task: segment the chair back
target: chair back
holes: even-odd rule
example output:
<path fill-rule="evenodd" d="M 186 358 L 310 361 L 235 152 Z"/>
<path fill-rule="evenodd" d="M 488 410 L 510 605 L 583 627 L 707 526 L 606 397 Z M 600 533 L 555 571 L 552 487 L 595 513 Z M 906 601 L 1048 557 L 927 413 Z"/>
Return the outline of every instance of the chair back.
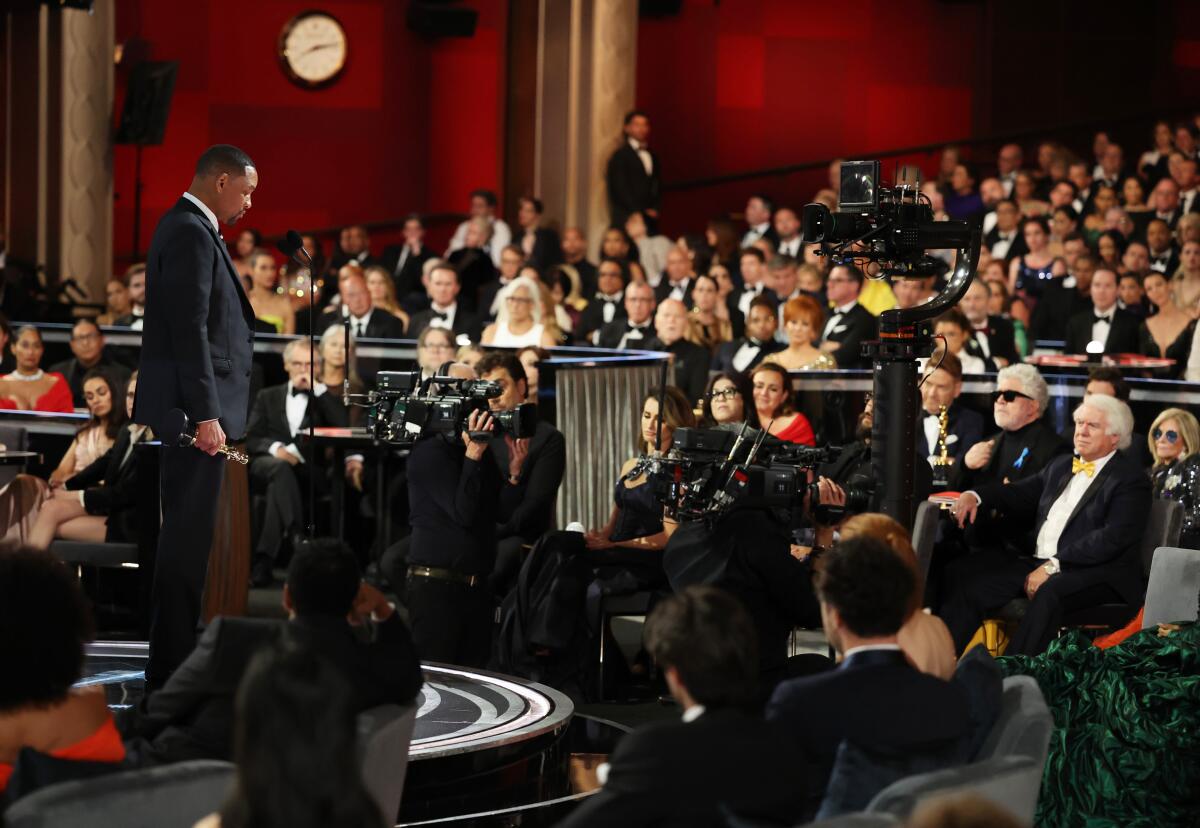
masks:
<path fill-rule="evenodd" d="M 926 500 L 918 504 L 914 519 L 912 535 L 912 544 L 916 557 L 919 575 L 919 585 L 923 591 L 927 582 L 940 514 L 940 508 L 935 504 Z"/>
<path fill-rule="evenodd" d="M 110 774 L 96 778 L 59 783 L 42 789 L 18 800 L 5 812 L 5 824 L 11 828 L 93 828 L 100 825 L 120 825 L 124 828 L 192 828 L 196 822 L 220 808 L 232 789 L 236 773 L 235 766 L 227 761 L 196 760 L 146 769 Z"/>
<path fill-rule="evenodd" d="M 1145 574 L 1149 576 L 1152 567 L 1155 550 L 1161 547 L 1175 547 L 1178 543 L 1182 527 L 1183 509 L 1181 502 L 1172 500 L 1154 499 L 1151 503 L 1151 507 L 1146 527 L 1140 546 L 1140 556 Z"/>
<path fill-rule="evenodd" d="M 371 708 L 358 715 L 359 744 L 362 757 L 362 773 L 365 786 L 379 807 L 387 825 L 394 825 L 397 820 L 406 777 L 409 749 L 415 725 L 417 706 L 389 704 Z"/>
<path fill-rule="evenodd" d="M 1200 607 L 1200 550 L 1164 546 L 1155 550 L 1146 594 L 1143 617 L 1143 630 L 1162 623 L 1197 620 Z"/>
<path fill-rule="evenodd" d="M 1019 675 L 1003 679 L 1003 690 L 999 717 L 980 750 L 978 759 L 985 760 L 1009 756 L 1027 756 L 1035 760 L 1040 768 L 1045 763 L 1050 738 L 1054 729 L 1054 720 L 1036 680 L 1032 676 Z"/>
<path fill-rule="evenodd" d="M 1023 825 L 1032 826 L 1042 779 L 1042 765 L 1029 756 L 1003 756 L 967 765 L 909 777 L 898 781 L 876 795 L 867 808 L 867 812 L 885 812 L 905 820 L 927 800 L 944 796 L 969 793 L 977 795 L 1008 812 Z"/>

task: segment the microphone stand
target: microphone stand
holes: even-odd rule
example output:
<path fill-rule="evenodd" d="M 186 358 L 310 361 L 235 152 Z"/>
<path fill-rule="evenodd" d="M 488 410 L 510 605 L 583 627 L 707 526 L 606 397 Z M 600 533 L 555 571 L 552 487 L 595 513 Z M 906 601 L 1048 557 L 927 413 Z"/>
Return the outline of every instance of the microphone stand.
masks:
<path fill-rule="evenodd" d="M 310 365 L 309 369 L 310 389 L 309 405 L 307 410 L 309 439 L 308 444 L 308 496 L 309 516 L 306 525 L 306 533 L 310 541 L 315 538 L 315 439 L 314 412 L 316 396 L 315 385 L 315 366 L 316 362 L 315 329 L 317 322 L 315 311 L 315 292 L 317 275 L 311 256 L 301 243 L 292 248 L 289 255 L 291 259 L 309 270 L 309 335 Z M 289 231 L 289 245 L 293 242 Z"/>

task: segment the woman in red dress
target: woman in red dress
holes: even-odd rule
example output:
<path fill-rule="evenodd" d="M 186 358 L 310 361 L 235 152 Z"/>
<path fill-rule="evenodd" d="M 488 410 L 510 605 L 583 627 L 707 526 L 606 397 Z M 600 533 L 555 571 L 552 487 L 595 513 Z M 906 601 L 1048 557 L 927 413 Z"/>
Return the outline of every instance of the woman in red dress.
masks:
<path fill-rule="evenodd" d="M 787 371 L 776 363 L 766 361 L 754 368 L 750 376 L 752 385 L 754 402 L 759 422 L 774 436 L 781 440 L 811 446 L 815 445 L 814 432 L 807 418 L 793 408 L 791 385 Z"/>
<path fill-rule="evenodd" d="M 73 411 L 73 400 L 70 388 L 64 376 L 60 373 L 44 371 L 39 367 L 45 350 L 40 332 L 34 326 L 24 326 L 18 330 L 16 338 L 11 342 L 11 348 L 16 360 L 16 370 L 0 377 L 0 409 L 69 413 Z"/>

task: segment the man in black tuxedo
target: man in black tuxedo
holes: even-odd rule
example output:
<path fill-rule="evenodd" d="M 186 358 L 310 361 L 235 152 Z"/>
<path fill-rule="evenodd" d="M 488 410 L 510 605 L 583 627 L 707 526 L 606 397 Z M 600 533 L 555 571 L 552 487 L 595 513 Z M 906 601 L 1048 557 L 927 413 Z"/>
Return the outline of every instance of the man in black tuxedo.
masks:
<path fill-rule="evenodd" d="M 791 207 L 781 206 L 774 212 L 773 225 L 779 240 L 776 255 L 785 255 L 802 262 L 804 257 L 804 247 L 800 219 Z"/>
<path fill-rule="evenodd" d="M 726 298 L 726 304 L 734 329 L 733 334 L 736 338 L 744 332 L 745 319 L 748 315 L 751 301 L 755 298 L 765 295 L 778 305 L 778 298 L 767 283 L 766 255 L 756 246 L 742 249 L 739 255 L 739 266 L 743 284 L 741 288 L 730 292 Z"/>
<path fill-rule="evenodd" d="M 493 255 L 488 248 L 492 232 L 492 226 L 488 220 L 480 217 L 471 219 L 468 223 L 463 247 L 450 253 L 447 261 L 457 270 L 461 290 L 458 300 L 465 310 L 473 314 L 477 312 L 485 315 L 487 308 L 480 308 L 479 301 L 482 288 L 496 279 L 496 269 L 493 259 Z M 495 255 L 495 260 L 499 261 L 499 250 Z"/>
<path fill-rule="evenodd" d="M 754 298 L 749 305 L 749 312 L 746 319 L 746 336 L 720 345 L 711 361 L 711 369 L 720 372 L 747 372 L 770 355 L 785 349 L 786 345 L 776 340 L 774 335 L 778 324 L 775 304 L 772 298 L 764 295 Z"/>
<path fill-rule="evenodd" d="M 343 228 L 339 234 L 339 243 L 329 263 L 328 274 L 337 274 L 339 270 L 347 264 L 353 262 L 363 269 L 378 262 L 371 256 L 369 236 L 364 225 L 351 225 Z"/>
<path fill-rule="evenodd" d="M 603 326 L 597 333 L 596 343 L 599 347 L 616 349 L 635 348 L 644 348 L 653 334 L 653 318 L 656 306 L 653 289 L 646 282 L 629 284 L 624 292 L 625 319 L 617 319 Z"/>
<path fill-rule="evenodd" d="M 1068 320 L 1064 352 L 1068 354 L 1096 354 L 1137 353 L 1139 349 L 1139 321 L 1135 314 L 1117 307 L 1117 274 L 1106 268 L 1095 270 L 1090 287 L 1090 295 L 1093 305 L 1092 310 L 1079 312 Z"/>
<path fill-rule="evenodd" d="M 779 236 L 771 221 L 774 210 L 774 202 L 767 196 L 759 192 L 750 196 L 745 207 L 744 215 L 748 228 L 741 241 L 741 248 L 748 248 L 761 239 L 766 239 L 770 241 L 773 249 L 777 249 L 779 242 Z"/>
<path fill-rule="evenodd" d="M 659 602 L 647 621 L 644 638 L 648 652 L 663 671 L 669 690 L 683 710 L 682 717 L 648 724 L 623 737 L 601 774 L 602 790 L 583 801 L 559 828 L 600 828 L 606 826 L 689 828 L 727 825 L 724 812 L 752 821 L 784 825 L 797 823 L 804 807 L 802 786 L 797 784 L 801 759 L 792 745 L 759 717 L 743 712 L 756 705 L 757 641 L 751 620 L 737 599 L 711 586 L 691 586 Z"/>
<path fill-rule="evenodd" d="M 62 373 L 71 389 L 74 406 L 78 408 L 86 407 L 83 387 L 85 375 L 94 368 L 103 369 L 115 383 L 114 392 L 120 394 L 120 387 L 129 379 L 130 369 L 106 350 L 103 333 L 93 319 L 81 318 L 72 326 L 70 347 L 74 357 L 51 366 L 50 371 Z"/>
<path fill-rule="evenodd" d="M 257 395 L 249 418 L 246 447 L 251 457 L 249 469 L 252 491 L 265 494 L 266 506 L 252 564 L 251 583 L 258 588 L 271 584 L 273 566 L 284 544 L 300 532 L 303 526 L 305 494 L 310 475 L 316 475 L 314 482 L 320 490 L 328 490 L 327 472 L 319 458 L 315 469 L 309 466 L 309 459 L 297 444 L 297 435 L 312 425 L 318 428 L 346 426 L 348 421 L 346 410 L 336 396 L 339 390 L 331 392 L 320 382 L 314 391 L 310 385 L 311 362 L 307 342 L 293 339 L 284 349 L 283 360 L 289 379 L 287 383 L 263 389 Z M 361 461 L 361 457 L 351 456 L 346 462 Z"/>
<path fill-rule="evenodd" d="M 922 431 L 918 441 L 918 453 L 926 456 L 935 472 L 935 485 L 938 478 L 938 467 L 934 460 L 940 455 L 940 412 L 944 406 L 947 415 L 946 448 L 952 469 L 971 446 L 980 441 L 983 434 L 983 419 L 978 413 L 958 401 L 962 391 L 962 369 L 960 361 L 953 353 L 946 352 L 938 364 L 939 354 L 935 353 L 929 360 L 938 367 L 926 375 L 920 387 L 922 405 L 921 420 Z M 951 469 L 944 469 L 947 475 Z"/>
<path fill-rule="evenodd" d="M 1127 405 L 1109 396 L 1091 395 L 1075 411 L 1074 457 L 1057 457 L 1035 476 L 1007 485 L 993 483 L 961 494 L 952 510 L 960 525 L 975 519 L 979 508 L 997 510 L 1008 520 L 1033 523 L 1037 539 L 1018 557 L 1005 550 L 978 550 L 952 565 L 948 575 L 951 586 L 941 613 L 961 653 L 985 617 L 1016 597 L 1029 597 L 1030 604 L 1007 649 L 1007 654 L 1036 655 L 1043 652 L 1058 632 L 1065 613 L 1109 602 L 1141 603 L 1146 587 L 1138 552 L 1152 498 L 1150 481 L 1145 472 L 1118 450 L 1128 445 L 1134 418 Z"/>
<path fill-rule="evenodd" d="M 410 318 L 408 333 L 409 338 L 418 338 L 427 327 L 440 327 L 452 331 L 455 340 L 464 337 L 469 339 L 477 336 L 479 324 L 477 318 L 458 303 L 460 284 L 457 271 L 449 264 L 439 264 L 429 273 L 427 288 L 430 299 L 430 305 L 428 309 L 415 314 Z"/>
<path fill-rule="evenodd" d="M 579 277 L 580 287 L 580 294 L 585 297 L 590 297 L 597 289 L 597 281 L 598 273 L 597 266 L 587 259 L 587 244 L 586 239 L 581 229 L 577 227 L 568 227 L 563 231 L 561 245 L 564 263 L 575 269 Z"/>
<path fill-rule="evenodd" d="M 1043 293 L 1033 312 L 1029 330 L 1031 342 L 1038 340 L 1065 340 L 1068 322 L 1074 316 L 1085 312 L 1091 313 L 1093 307 L 1090 292 L 1092 278 L 1097 266 L 1096 259 L 1089 254 L 1083 253 L 1077 256 L 1066 277 L 1053 279 L 1044 286 Z M 1073 242 L 1069 238 L 1063 245 L 1069 249 Z"/>
<path fill-rule="evenodd" d="M 767 723 L 796 742 L 803 756 L 793 783 L 798 790 L 806 781 L 810 816 L 824 796 L 839 746 L 844 742 L 867 751 L 950 762 L 960 758 L 969 726 L 966 697 L 958 687 L 910 666 L 898 644 L 897 633 L 914 608 L 916 587 L 915 571 L 881 541 L 864 535 L 838 544 L 823 556 L 815 582 L 826 638 L 844 659 L 838 669 L 783 682 L 775 690 L 766 708 Z"/>
<path fill-rule="evenodd" d="M 359 272 L 351 272 L 341 278 L 339 289 L 342 307 L 329 309 L 319 317 L 318 331 L 323 333 L 328 327 L 343 324 L 343 310 L 349 315 L 351 332 L 357 338 L 399 339 L 405 336 L 404 324 L 399 318 L 384 310 L 374 307 L 364 278 Z"/>
<path fill-rule="evenodd" d="M 660 304 L 668 298 L 683 302 L 686 308 L 690 309 L 692 305 L 692 293 L 695 283 L 695 275 L 693 265 L 689 255 L 675 245 L 667 253 L 665 270 L 666 278 L 661 279 L 655 290 L 655 300 Z"/>
<path fill-rule="evenodd" d="M 622 320 L 627 319 L 624 307 L 624 290 L 629 278 L 626 263 L 621 260 L 606 258 L 601 260 L 597 270 L 596 289 L 580 317 L 578 332 L 580 341 L 592 342 L 594 334 L 605 325 Z"/>
<path fill-rule="evenodd" d="M 864 275 L 860 269 L 853 265 L 839 265 L 831 269 L 826 281 L 827 296 L 833 308 L 824 328 L 821 350 L 832 354 L 840 369 L 867 367 L 867 362 L 861 353 L 861 346 L 863 342 L 874 338 L 877 334 L 877 319 L 857 301 L 863 285 Z"/>
<path fill-rule="evenodd" d="M 964 347 L 969 354 L 990 362 L 1001 368 L 1021 361 L 1015 345 L 1015 332 L 1012 322 L 1004 317 L 988 314 L 989 289 L 980 279 L 973 279 L 958 305 L 971 327 L 971 335 Z"/>
<path fill-rule="evenodd" d="M 657 218 L 660 199 L 660 169 L 658 156 L 646 145 L 651 130 L 648 116 L 643 112 L 635 110 L 626 114 L 624 121 L 624 137 L 621 144 L 608 160 L 605 177 L 610 211 L 610 227 L 623 227 L 628 216 L 635 212 L 644 212 Z"/>
<path fill-rule="evenodd" d="M 215 145 L 201 155 L 190 188 L 158 224 L 147 258 L 147 297 L 134 420 L 164 435 L 168 411 L 181 408 L 196 428 L 196 447 L 164 446 L 161 463 L 162 519 L 152 590 L 150 653 L 146 671 L 148 688 L 160 687 L 193 648 L 225 461 L 217 452 L 228 437 L 238 440 L 245 431 L 252 364 L 254 314 L 237 271 L 219 234 L 219 221 L 234 225 L 248 210 L 259 178 L 254 164 L 243 151 L 228 145 Z"/>
<path fill-rule="evenodd" d="M 419 661 L 408 629 L 383 594 L 363 580 L 354 554 L 336 539 L 305 541 L 290 563 L 282 603 L 291 620 L 286 623 L 268 620 L 218 617 L 208 626 L 196 647 L 162 690 L 118 717 L 118 726 L 127 743 L 131 765 L 148 766 L 197 759 L 233 759 L 234 702 L 239 682 L 255 653 L 283 636 L 311 649 L 336 667 L 352 691 L 358 712 L 383 704 L 413 705 L 423 681 Z M 365 628 L 369 635 L 355 634 Z"/>
<path fill-rule="evenodd" d="M 1161 274 L 1169 281 L 1179 267 L 1180 261 L 1179 250 L 1175 245 L 1170 229 L 1164 221 L 1156 218 L 1150 221 L 1146 229 L 1146 238 L 1150 270 Z"/>
<path fill-rule="evenodd" d="M 553 527 L 555 503 L 565 470 L 565 441 L 562 434 L 546 421 L 539 419 L 533 437 L 515 438 L 508 434 L 492 436 L 489 447 L 492 458 L 505 480 L 505 485 L 514 489 L 516 504 L 509 513 L 500 515 L 496 531 L 497 549 L 496 564 L 490 578 L 493 593 L 503 597 L 513 586 L 522 562 L 522 545 L 533 543 Z M 498 383 L 503 390 L 501 396 L 488 400 L 493 411 L 513 410 L 524 403 L 528 395 L 528 380 L 520 360 L 510 353 L 494 352 L 485 355 L 475 367 L 480 379 Z"/>
<path fill-rule="evenodd" d="M 682 390 L 693 405 L 703 397 L 708 376 L 708 371 L 711 355 L 707 349 L 685 339 L 688 328 L 688 311 L 683 302 L 676 299 L 667 299 L 658 305 L 655 316 L 655 335 L 645 346 L 647 350 L 665 351 L 673 355 L 674 384 Z"/>
<path fill-rule="evenodd" d="M 993 258 L 1007 261 L 1029 251 L 1019 227 L 1020 211 L 1015 202 L 1005 197 L 995 206 L 996 225 L 984 236 L 983 244 L 992 254 Z"/>
<path fill-rule="evenodd" d="M 381 265 L 391 274 L 395 284 L 397 300 L 404 306 L 407 297 L 414 293 L 423 294 L 422 278 L 423 264 L 434 257 L 434 253 L 424 245 L 425 228 L 419 215 L 413 214 L 406 218 L 403 227 L 404 242 L 400 245 L 390 245 L 384 249 L 381 259 Z"/>
<path fill-rule="evenodd" d="M 518 199 L 518 221 L 520 232 L 514 242 L 522 252 L 528 265 L 535 267 L 541 273 L 545 273 L 552 267 L 562 262 L 562 245 L 559 235 L 555 230 L 542 226 L 544 207 L 540 199 L 525 196 Z"/>

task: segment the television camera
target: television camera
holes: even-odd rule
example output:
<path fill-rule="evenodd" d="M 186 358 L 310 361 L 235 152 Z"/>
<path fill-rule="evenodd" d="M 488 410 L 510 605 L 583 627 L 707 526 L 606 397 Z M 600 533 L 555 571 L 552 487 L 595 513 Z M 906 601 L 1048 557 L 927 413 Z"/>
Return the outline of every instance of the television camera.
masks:
<path fill-rule="evenodd" d="M 503 393 L 500 385 L 494 382 L 445 376 L 436 376 L 422 380 L 420 372 L 384 371 L 377 374 L 376 389 L 369 396 L 369 426 L 375 439 L 391 444 L 410 445 L 423 436 L 433 434 L 460 434 L 465 430 L 471 411 L 489 411 L 489 400 L 497 398 Z M 531 437 L 536 429 L 537 413 L 535 404 L 525 403 L 514 409 L 490 412 L 495 425 L 493 432 L 469 432 L 471 440 L 484 441 L 496 434 L 507 434 L 516 438 Z"/>

